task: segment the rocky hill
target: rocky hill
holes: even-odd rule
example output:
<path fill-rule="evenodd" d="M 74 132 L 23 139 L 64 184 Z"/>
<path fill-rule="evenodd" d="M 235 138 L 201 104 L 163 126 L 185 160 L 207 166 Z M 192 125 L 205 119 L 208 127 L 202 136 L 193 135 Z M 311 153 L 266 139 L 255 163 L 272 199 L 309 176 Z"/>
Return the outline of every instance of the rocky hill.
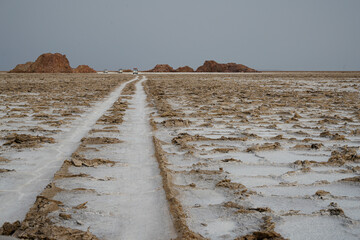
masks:
<path fill-rule="evenodd" d="M 241 64 L 232 63 L 228 63 L 222 64 L 224 63 L 217 63 L 216 61 L 210 60 L 206 60 L 203 65 L 197 68 L 196 72 L 258 72 L 254 69 L 253 69 Z"/>
<path fill-rule="evenodd" d="M 179 67 L 177 70 L 176 68 L 176 72 L 194 72 L 194 69 L 188 66 L 183 66 L 185 67 Z"/>
<path fill-rule="evenodd" d="M 65 55 L 58 53 L 46 53 L 39 56 L 35 62 L 28 62 L 24 64 L 18 64 L 15 68 L 10 71 L 10 73 L 74 73 L 72 72 L 79 73 L 88 73 L 93 72 L 91 73 L 97 72 L 86 65 L 81 65 L 77 67 L 74 71 L 70 66 L 69 62 Z"/>
<path fill-rule="evenodd" d="M 88 66 L 89 65 L 79 65 L 77 68 L 73 69 L 73 72 L 76 73 L 96 73 L 96 71 Z"/>
<path fill-rule="evenodd" d="M 175 71 L 172 67 L 167 64 L 157 64 L 153 69 L 146 71 L 149 72 L 175 72 Z"/>

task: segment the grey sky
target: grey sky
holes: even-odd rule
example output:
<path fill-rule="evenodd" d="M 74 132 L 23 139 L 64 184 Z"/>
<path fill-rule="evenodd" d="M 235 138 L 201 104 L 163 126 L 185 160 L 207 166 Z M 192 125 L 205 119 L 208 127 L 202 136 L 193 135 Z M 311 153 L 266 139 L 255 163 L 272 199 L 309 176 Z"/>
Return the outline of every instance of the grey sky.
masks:
<path fill-rule="evenodd" d="M 216 0 L 107 0 L 103 1 L 85 0 L 40 0 L 0 0 L 0 70 L 9 70 L 17 64 L 35 60 L 41 54 L 47 52 L 59 52 L 67 55 L 72 67 L 85 63 L 98 70 L 137 67 L 148 70 L 158 63 L 167 63 L 176 68 L 185 64 L 195 68 L 202 64 L 204 60 L 211 59 L 221 62 L 236 62 L 258 69 L 293 70 L 360 70 L 360 0 L 352 0 Z"/>

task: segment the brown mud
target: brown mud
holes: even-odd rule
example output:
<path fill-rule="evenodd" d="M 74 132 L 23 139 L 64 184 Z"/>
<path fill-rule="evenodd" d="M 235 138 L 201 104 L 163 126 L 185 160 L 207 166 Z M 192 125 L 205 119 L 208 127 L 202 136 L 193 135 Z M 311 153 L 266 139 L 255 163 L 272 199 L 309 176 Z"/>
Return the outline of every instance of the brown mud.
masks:
<path fill-rule="evenodd" d="M 43 144 L 46 143 L 55 143 L 55 142 L 54 138 L 42 136 L 34 136 L 26 134 L 18 134 L 14 133 L 9 135 L 3 139 L 7 141 L 2 145 L 9 146 L 10 146 L 14 148 L 32 148 L 39 147 Z"/>

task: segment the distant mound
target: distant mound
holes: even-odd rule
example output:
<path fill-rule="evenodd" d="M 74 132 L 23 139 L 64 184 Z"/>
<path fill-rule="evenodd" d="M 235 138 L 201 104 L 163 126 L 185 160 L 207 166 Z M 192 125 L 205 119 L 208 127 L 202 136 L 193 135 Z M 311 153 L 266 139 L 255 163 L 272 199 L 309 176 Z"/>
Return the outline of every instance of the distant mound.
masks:
<path fill-rule="evenodd" d="M 192 68 L 188 66 L 183 66 L 185 67 L 178 67 L 180 68 L 176 69 L 176 72 L 194 72 L 194 68 L 193 70 Z"/>
<path fill-rule="evenodd" d="M 59 53 L 51 54 L 53 53 L 47 53 L 40 55 L 37 59 L 30 67 L 29 72 L 38 73 L 72 73 L 72 69 L 66 56 Z"/>
<path fill-rule="evenodd" d="M 157 64 L 153 69 L 146 71 L 149 72 L 175 72 L 175 71 L 172 67 L 167 64 Z"/>
<path fill-rule="evenodd" d="M 96 71 L 88 66 L 89 65 L 79 65 L 77 68 L 73 69 L 73 72 L 76 73 L 96 73 Z"/>
<path fill-rule="evenodd" d="M 28 62 L 24 64 L 20 64 L 16 65 L 16 67 L 9 72 L 11 73 L 25 73 L 30 71 L 30 69 L 31 65 L 35 62 Z"/>
<path fill-rule="evenodd" d="M 216 61 L 210 60 L 206 60 L 203 65 L 197 68 L 196 72 L 258 72 L 254 69 L 253 69 L 241 64 L 231 63 L 227 63 L 223 64 L 221 63 L 217 63 Z"/>
<path fill-rule="evenodd" d="M 96 71 L 85 65 L 81 65 L 77 67 L 74 71 L 70 66 L 69 62 L 65 55 L 58 53 L 46 53 L 39 56 L 35 62 L 28 62 L 24 64 L 18 64 L 15 68 L 10 71 L 10 73 L 73 73 L 71 72 L 80 73 L 95 73 Z"/>
<path fill-rule="evenodd" d="M 241 64 L 231 63 L 217 63 L 216 61 L 210 60 L 206 60 L 203 65 L 197 68 L 196 72 L 258 72 L 254 69 L 253 69 Z M 153 69 L 146 71 L 149 72 L 195 72 L 193 71 L 195 70 L 188 66 L 180 67 L 178 69 L 174 70 L 170 65 L 166 64 L 158 64 Z"/>

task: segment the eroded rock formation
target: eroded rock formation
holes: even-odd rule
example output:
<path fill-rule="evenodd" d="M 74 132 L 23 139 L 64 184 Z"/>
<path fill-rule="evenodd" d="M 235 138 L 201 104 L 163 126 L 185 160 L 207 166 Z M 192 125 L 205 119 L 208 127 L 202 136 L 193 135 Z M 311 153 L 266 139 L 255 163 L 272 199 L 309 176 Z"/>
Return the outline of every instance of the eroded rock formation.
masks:
<path fill-rule="evenodd" d="M 194 68 L 193 70 L 192 68 L 188 66 L 183 66 L 185 67 L 178 67 L 180 68 L 176 69 L 176 72 L 194 72 Z"/>
<path fill-rule="evenodd" d="M 172 67 L 167 64 L 158 64 L 152 69 L 147 71 L 150 72 L 175 72 L 175 71 Z"/>
<path fill-rule="evenodd" d="M 9 72 L 12 73 L 74 73 L 93 73 L 97 72 L 86 65 L 79 65 L 76 69 L 72 69 L 66 56 L 59 53 L 45 53 L 40 55 L 35 62 L 28 62 L 24 64 L 18 64 L 14 69 Z"/>
<path fill-rule="evenodd" d="M 244 65 L 240 64 L 232 63 L 225 63 L 227 64 L 217 63 L 216 61 L 210 60 L 206 60 L 203 65 L 197 68 L 196 72 L 256 72 L 256 70 L 248 67 Z"/>
<path fill-rule="evenodd" d="M 79 65 L 77 68 L 73 69 L 73 72 L 76 73 L 96 73 L 96 71 L 88 66 L 89 65 Z"/>

